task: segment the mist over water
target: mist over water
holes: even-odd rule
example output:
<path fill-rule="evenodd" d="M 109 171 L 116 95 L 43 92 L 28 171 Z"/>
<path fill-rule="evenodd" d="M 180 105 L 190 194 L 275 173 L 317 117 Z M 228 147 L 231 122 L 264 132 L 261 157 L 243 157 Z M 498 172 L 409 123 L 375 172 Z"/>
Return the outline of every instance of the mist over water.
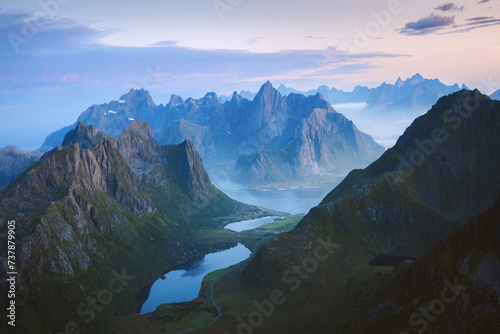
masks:
<path fill-rule="evenodd" d="M 408 126 L 413 122 L 413 118 L 402 116 L 388 116 L 385 118 L 381 118 L 380 115 L 370 115 L 370 111 L 364 110 L 368 105 L 365 103 L 346 103 L 333 105 L 333 107 L 336 111 L 341 113 L 349 119 L 353 121 L 356 127 L 363 132 L 372 136 L 375 141 L 387 149 L 393 147 L 400 135 L 402 135 Z"/>

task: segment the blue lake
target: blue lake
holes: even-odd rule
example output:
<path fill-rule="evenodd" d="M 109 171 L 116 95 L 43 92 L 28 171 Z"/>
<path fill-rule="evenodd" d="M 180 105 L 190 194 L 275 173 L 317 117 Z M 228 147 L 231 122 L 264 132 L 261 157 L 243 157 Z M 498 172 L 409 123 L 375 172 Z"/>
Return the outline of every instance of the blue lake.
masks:
<path fill-rule="evenodd" d="M 205 255 L 202 260 L 188 262 L 185 267 L 180 266 L 178 270 L 169 271 L 165 276 L 165 280 L 161 278 L 154 282 L 150 290 L 149 295 L 140 310 L 140 314 L 145 314 L 155 311 L 158 306 L 162 304 L 169 303 L 184 302 L 193 300 L 198 296 L 204 276 L 211 272 L 234 265 L 250 257 L 251 251 L 241 244 L 230 249 Z"/>
<path fill-rule="evenodd" d="M 278 216 L 268 216 L 270 217 L 265 217 L 251 220 L 247 220 L 228 224 L 223 228 L 228 229 L 236 232 L 240 232 L 244 230 L 251 230 L 272 222 Z"/>
<path fill-rule="evenodd" d="M 165 275 L 165 279 L 159 279 L 150 286 L 149 295 L 147 295 L 148 286 L 145 290 L 144 296 L 145 301 L 140 309 L 141 314 L 153 312 L 160 304 L 192 301 L 198 296 L 204 276 L 213 271 L 229 267 L 247 259 L 252 252 L 239 243 L 236 247 L 215 253 L 208 254 L 201 259 L 190 261 L 183 266 L 179 266 Z M 293 214 L 306 213 L 313 207 L 319 204 L 324 197 L 334 188 L 332 187 L 304 188 L 299 187 L 283 189 L 261 190 L 255 190 L 233 183 L 223 175 L 211 174 L 210 176 L 214 185 L 230 197 L 241 202 L 259 206 L 269 209 Z M 275 217 L 265 217 L 257 219 L 228 224 L 225 228 L 238 232 L 255 228 L 273 221 Z"/>

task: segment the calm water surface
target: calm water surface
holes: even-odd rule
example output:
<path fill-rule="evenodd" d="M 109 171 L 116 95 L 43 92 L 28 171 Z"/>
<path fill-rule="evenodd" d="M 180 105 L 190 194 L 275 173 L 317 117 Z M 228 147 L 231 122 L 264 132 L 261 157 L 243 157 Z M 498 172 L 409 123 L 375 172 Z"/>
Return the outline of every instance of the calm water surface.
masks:
<path fill-rule="evenodd" d="M 211 272 L 231 266 L 240 262 L 248 258 L 252 252 L 239 243 L 237 246 L 220 252 L 207 254 L 203 259 L 189 264 L 186 268 L 182 268 L 168 272 L 165 276 L 165 279 L 159 278 L 152 286 L 148 298 L 142 306 L 139 314 L 145 314 L 155 311 L 158 306 L 162 304 L 169 303 L 184 302 L 193 300 L 198 296 L 204 276 Z"/>

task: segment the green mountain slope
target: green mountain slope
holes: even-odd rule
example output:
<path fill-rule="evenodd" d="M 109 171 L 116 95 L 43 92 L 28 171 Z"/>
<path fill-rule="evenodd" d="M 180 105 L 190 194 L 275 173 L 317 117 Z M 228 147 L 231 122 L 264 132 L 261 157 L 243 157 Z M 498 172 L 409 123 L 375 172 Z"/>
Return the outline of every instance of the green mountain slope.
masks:
<path fill-rule="evenodd" d="M 371 259 L 383 254 L 394 256 L 419 258 L 428 252 L 450 233 L 470 219 L 492 206 L 500 190 L 500 155 L 498 149 L 500 142 L 500 104 L 477 91 L 462 90 L 439 100 L 429 112 L 415 120 L 399 139 L 397 144 L 364 170 L 355 170 L 300 222 L 293 231 L 278 236 L 261 248 L 244 271 L 227 280 L 219 298 L 226 300 L 227 315 L 206 332 L 235 332 L 243 319 L 253 330 L 265 333 L 283 332 L 296 333 L 325 333 L 338 332 L 352 319 L 357 317 L 364 306 L 378 299 L 372 292 L 384 284 L 393 267 L 374 267 L 367 264 Z M 266 317 L 253 301 L 271 300 L 273 292 L 281 291 L 287 299 L 281 304 L 274 303 L 273 311 Z M 251 319 L 252 312 L 260 312 L 263 320 Z"/>
<path fill-rule="evenodd" d="M 5 236 L 10 222 L 15 220 L 17 285 L 16 300 L 19 333 L 62 332 L 69 323 L 89 332 L 99 332 L 100 324 L 105 323 L 108 317 L 131 312 L 135 309 L 134 298 L 138 291 L 167 268 L 196 256 L 232 245 L 230 231 L 217 238 L 209 237 L 234 215 L 260 213 L 260 209 L 231 200 L 212 185 L 199 156 L 191 143 L 186 141 L 178 145 L 160 146 L 155 142 L 148 125 L 144 122 L 134 121 L 119 137 L 111 138 L 81 123 L 66 136 L 68 146 L 60 146 L 45 155 L 0 193 L 0 231 Z M 3 273 L 8 272 L 7 239 L 0 239 L 1 252 L 0 267 Z M 1 295 L 6 297 L 9 284 L 3 274 L 0 280 Z"/>

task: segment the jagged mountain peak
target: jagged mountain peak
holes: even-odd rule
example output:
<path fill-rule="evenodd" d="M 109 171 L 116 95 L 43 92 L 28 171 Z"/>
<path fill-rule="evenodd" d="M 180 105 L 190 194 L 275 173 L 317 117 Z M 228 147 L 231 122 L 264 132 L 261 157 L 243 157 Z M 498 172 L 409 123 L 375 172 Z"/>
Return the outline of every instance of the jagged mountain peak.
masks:
<path fill-rule="evenodd" d="M 177 96 L 179 95 L 172 94 L 170 98 L 169 104 L 172 106 L 179 105 L 177 104 L 182 104 L 184 102 L 182 98 L 183 97 Z"/>
<path fill-rule="evenodd" d="M 261 96 L 266 96 L 279 94 L 279 93 L 273 86 L 269 80 L 263 85 L 262 85 L 260 89 L 255 98 L 256 99 L 263 97 Z"/>
<path fill-rule="evenodd" d="M 186 139 L 181 144 L 169 146 L 169 154 L 175 156 L 175 160 L 178 161 L 176 167 L 178 180 L 184 188 L 188 197 L 195 202 L 203 202 L 207 201 L 207 198 L 213 190 L 213 186 L 207 173 L 203 166 L 201 158 L 190 140 Z"/>
<path fill-rule="evenodd" d="M 153 134 L 149 125 L 146 121 L 140 120 L 134 120 L 130 125 L 126 127 L 122 134 L 119 136 L 123 136 L 130 133 L 136 136 L 140 136 L 145 137 L 149 139 L 154 140 L 154 138 Z"/>
<path fill-rule="evenodd" d="M 64 138 L 62 146 L 68 146 L 74 144 L 79 144 L 82 148 L 86 149 L 94 147 L 101 140 L 107 136 L 101 131 L 92 126 L 93 125 L 86 126 L 83 122 L 79 121 L 74 129 L 68 132 Z"/>
<path fill-rule="evenodd" d="M 399 88 L 403 86 L 404 86 L 405 83 L 399 76 L 397 80 L 394 85 L 394 86 Z"/>
<path fill-rule="evenodd" d="M 143 174 L 143 170 L 144 162 L 159 154 L 160 150 L 160 146 L 156 141 L 152 132 L 147 122 L 135 120 L 116 138 L 114 140 L 121 154 L 125 159 L 133 168 L 136 173 L 140 175 Z"/>
<path fill-rule="evenodd" d="M 241 102 L 242 99 L 243 101 L 243 97 L 236 92 L 238 91 L 234 91 L 232 95 L 230 100 L 226 102 L 232 105 L 235 105 Z"/>
<path fill-rule="evenodd" d="M 409 83 L 411 85 L 415 85 L 421 83 L 425 81 L 424 77 L 418 73 L 415 74 L 415 75 L 408 79 L 407 79 L 405 83 Z"/>
<path fill-rule="evenodd" d="M 209 92 L 201 99 L 202 103 L 212 105 L 216 105 L 221 103 L 219 99 L 219 98 L 215 92 Z"/>
<path fill-rule="evenodd" d="M 142 88 L 140 89 L 131 89 L 128 93 L 121 96 L 120 99 L 121 100 L 133 105 L 138 104 L 145 104 L 148 106 L 156 106 L 156 105 L 153 100 L 148 91 L 147 91 Z"/>

